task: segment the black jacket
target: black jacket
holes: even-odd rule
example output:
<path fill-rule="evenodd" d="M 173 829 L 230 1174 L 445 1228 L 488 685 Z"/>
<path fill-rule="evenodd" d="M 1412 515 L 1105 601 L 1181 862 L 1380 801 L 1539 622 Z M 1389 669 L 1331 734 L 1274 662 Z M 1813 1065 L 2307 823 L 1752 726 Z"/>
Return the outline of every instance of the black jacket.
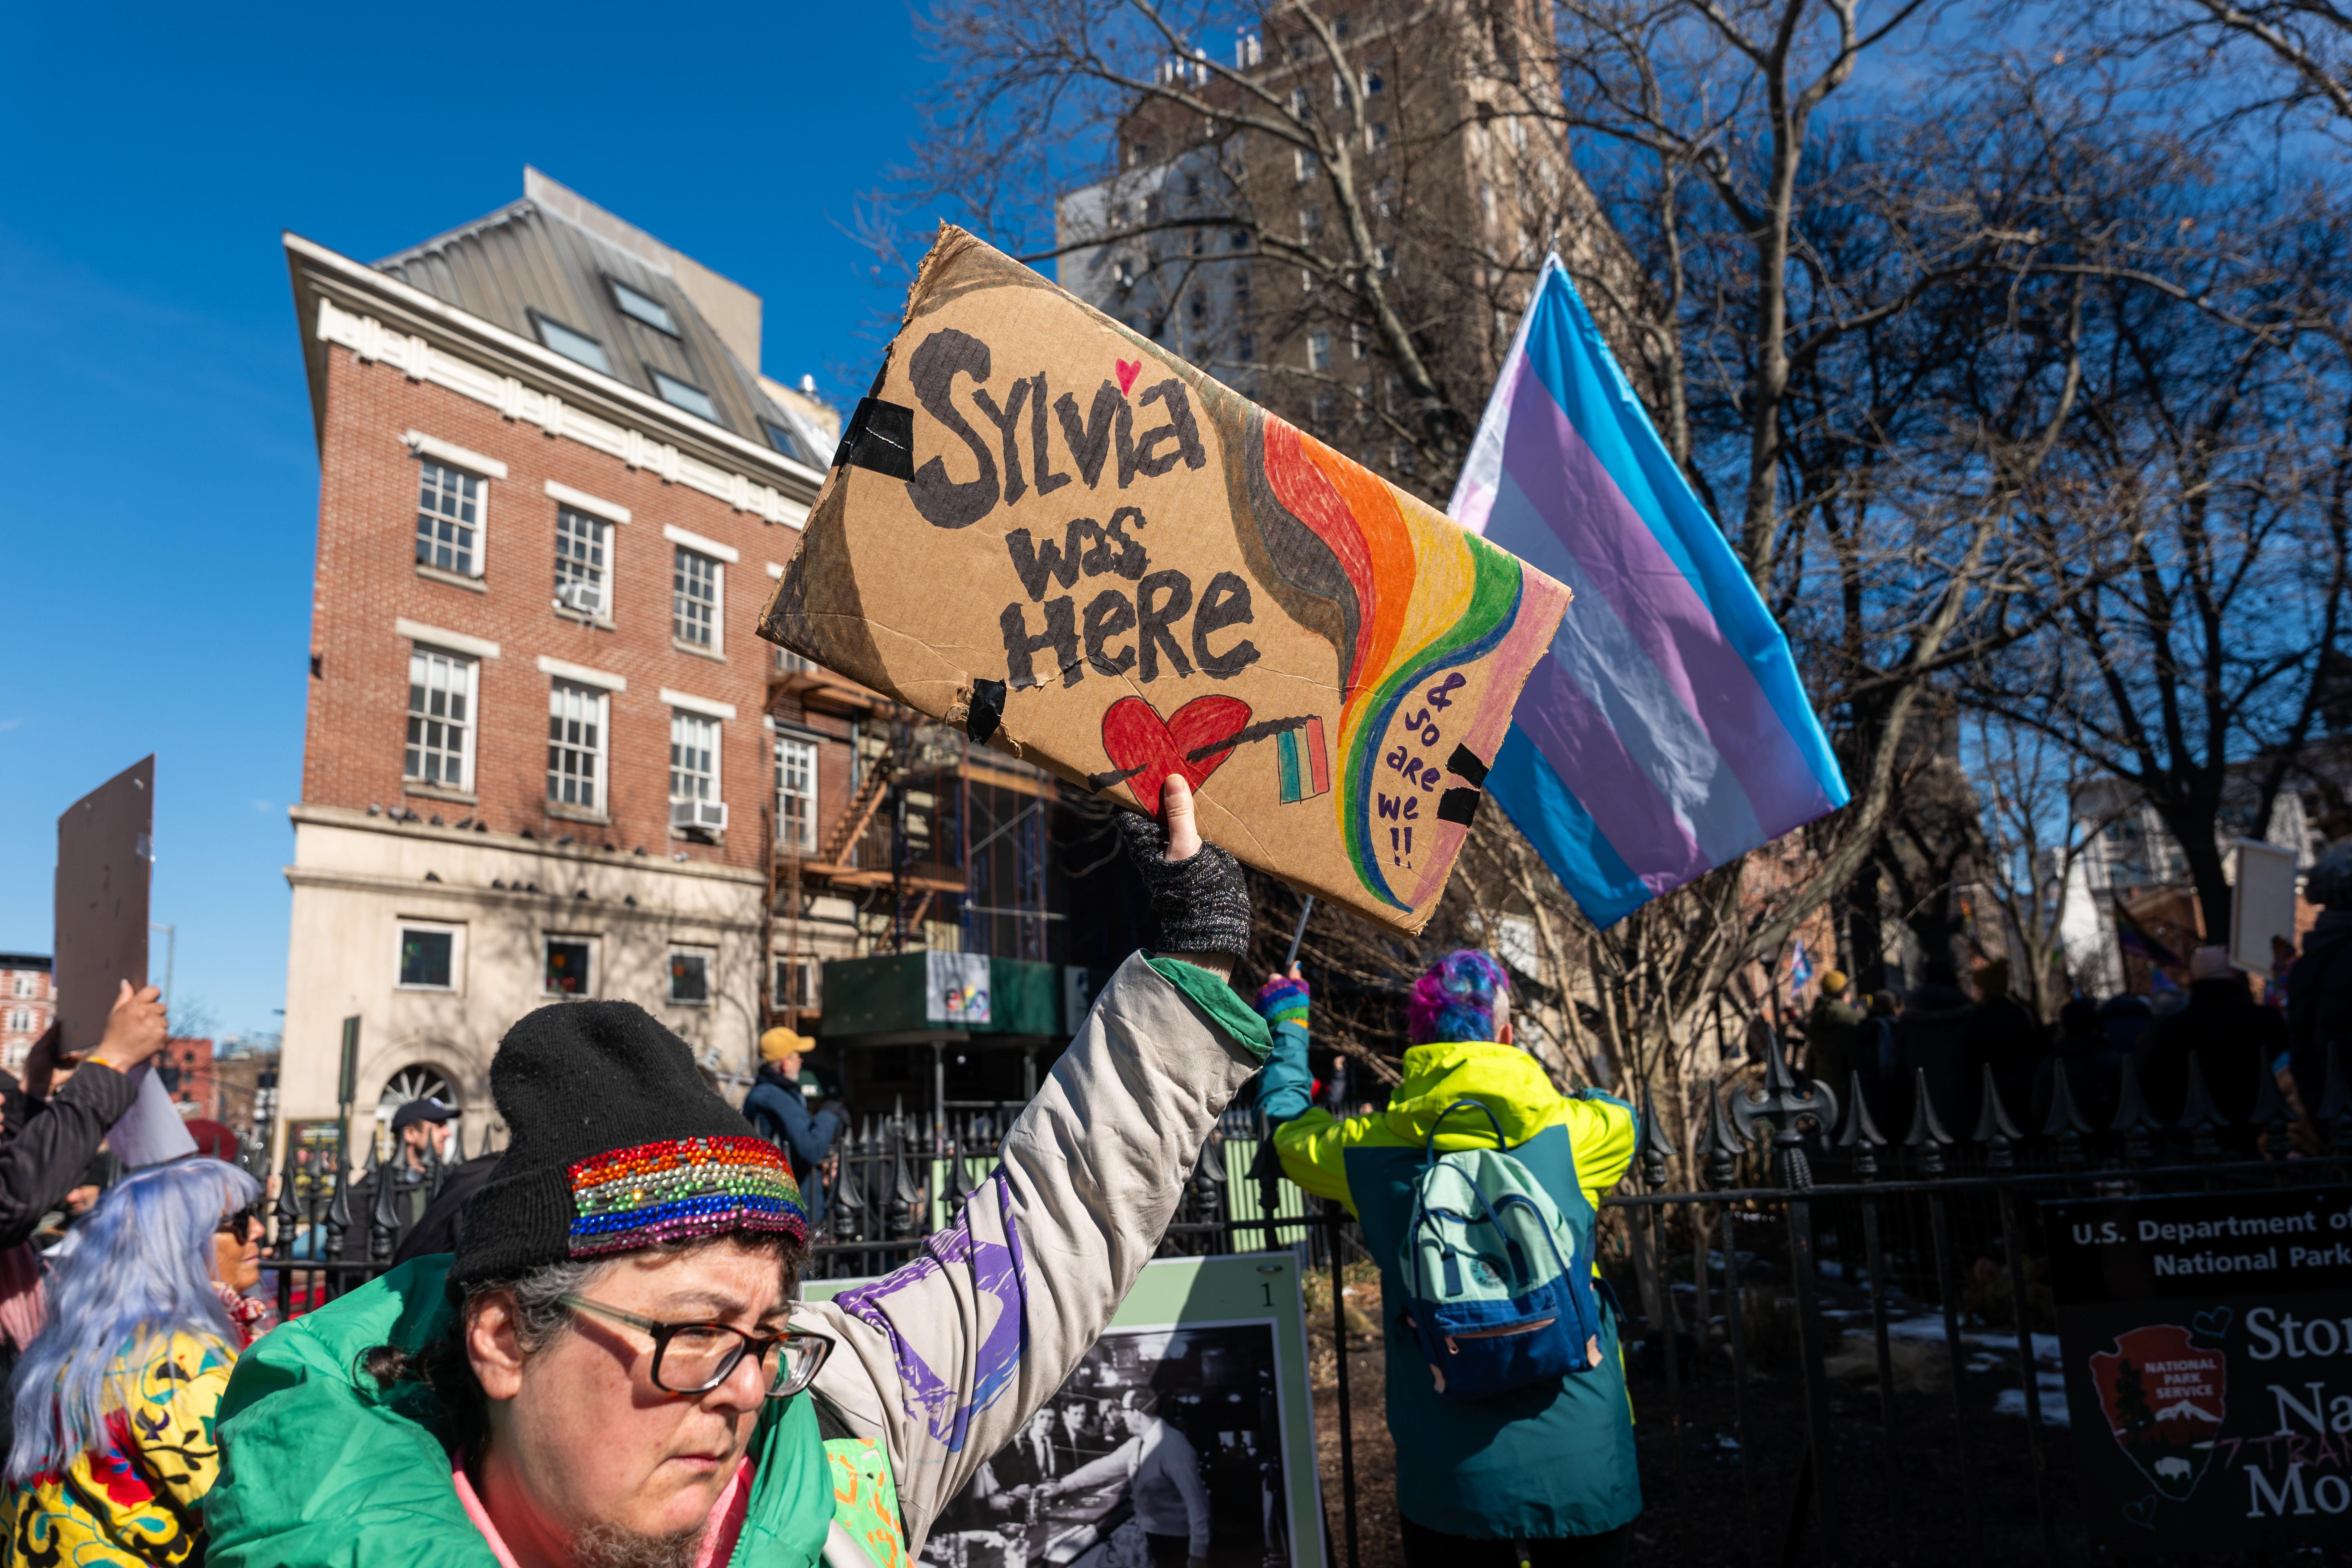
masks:
<path fill-rule="evenodd" d="M 1970 1047 L 1969 1026 L 1975 1014 L 1974 1004 L 1955 986 L 1931 980 L 1914 990 L 1897 1024 L 1898 1056 L 1906 1090 L 1916 1080 L 1915 1069 L 1925 1069 L 1928 1092 L 1942 1129 L 1955 1139 L 1967 1140 L 1975 1130 L 1980 1097 L 1980 1074 Z M 1890 1138 L 1898 1140 L 1908 1128 L 1885 1127 L 1881 1130 Z M 1910 1094 L 1902 1096 L 1906 1117 L 1910 1114 Z"/>
<path fill-rule="evenodd" d="M 2189 1005 L 2155 1023 L 2133 1057 L 2143 1094 L 2152 1116 L 2168 1125 L 2176 1122 L 2184 1110 L 2189 1061 L 2193 1055 L 2200 1066 L 2210 1097 L 2221 1114 L 2237 1126 L 2222 1135 L 2224 1145 L 2238 1152 L 2251 1152 L 2255 1130 L 2244 1125 L 2254 1106 L 2262 1077 L 2287 1046 L 2287 1026 L 2276 1011 L 2255 1005 L 2242 981 L 2224 979 L 2191 982 Z"/>
<path fill-rule="evenodd" d="M 2326 1064 L 2329 1042 L 2333 1040 L 2352 1070 L 2352 910 L 2324 910 L 2289 973 L 2287 1018 L 2293 1073 L 2305 1112 L 2316 1119 L 2326 1092 Z"/>
<path fill-rule="evenodd" d="M 467 1204 L 487 1182 L 500 1156 L 494 1152 L 479 1154 L 455 1166 L 447 1173 L 439 1193 L 399 1242 L 391 1260 L 395 1267 L 417 1257 L 456 1252 Z"/>
<path fill-rule="evenodd" d="M 0 1149 L 0 1251 L 15 1247 L 30 1237 L 44 1213 L 60 1205 L 66 1194 L 77 1185 L 109 1129 L 128 1111 L 137 1094 L 131 1077 L 95 1062 L 83 1064 L 41 1109 L 33 1111 Z"/>

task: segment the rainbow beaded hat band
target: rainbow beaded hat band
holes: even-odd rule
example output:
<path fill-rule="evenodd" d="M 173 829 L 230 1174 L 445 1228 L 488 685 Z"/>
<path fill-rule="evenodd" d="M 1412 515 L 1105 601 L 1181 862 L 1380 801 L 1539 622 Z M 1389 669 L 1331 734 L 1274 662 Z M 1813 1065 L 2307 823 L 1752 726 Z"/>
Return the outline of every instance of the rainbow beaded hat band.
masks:
<path fill-rule="evenodd" d="M 806 1243 L 809 1224 L 787 1160 L 704 1081 L 688 1047 L 634 1003 L 585 1001 L 554 1004 L 529 1014 L 509 1028 L 490 1065 L 490 1090 L 510 1139 L 490 1177 L 469 1207 L 449 1280 L 459 1290 L 478 1281 L 513 1279 L 545 1265 L 728 1235 L 781 1236 L 796 1247 Z"/>
<path fill-rule="evenodd" d="M 782 1152 L 760 1137 L 747 1135 L 665 1141 L 602 1154 L 573 1163 L 569 1172 L 576 1215 L 570 1231 L 570 1255 L 578 1258 L 632 1250 L 738 1230 L 786 1234 L 805 1242 L 808 1226 L 796 1184 Z"/>

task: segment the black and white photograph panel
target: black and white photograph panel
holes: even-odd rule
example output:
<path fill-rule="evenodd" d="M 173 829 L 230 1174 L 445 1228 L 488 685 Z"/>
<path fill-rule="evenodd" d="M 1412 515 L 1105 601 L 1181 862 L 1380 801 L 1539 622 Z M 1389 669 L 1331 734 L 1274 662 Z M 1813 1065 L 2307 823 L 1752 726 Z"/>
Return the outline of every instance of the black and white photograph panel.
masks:
<path fill-rule="evenodd" d="M 936 1568 L 1286 1568 L 1292 1563 L 1274 1323 L 1253 1323 L 1109 1331 L 1090 1349 L 1056 1395 L 1038 1410 L 1013 1443 L 992 1458 L 940 1517 L 920 1555 Z"/>

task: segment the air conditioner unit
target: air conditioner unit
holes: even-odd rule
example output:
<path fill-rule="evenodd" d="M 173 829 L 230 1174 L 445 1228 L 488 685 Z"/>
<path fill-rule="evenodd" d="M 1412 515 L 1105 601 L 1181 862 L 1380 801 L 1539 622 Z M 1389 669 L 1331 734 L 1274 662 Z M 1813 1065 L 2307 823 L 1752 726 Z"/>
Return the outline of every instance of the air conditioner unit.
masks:
<path fill-rule="evenodd" d="M 601 585 L 579 581 L 571 581 L 559 584 L 555 602 L 559 607 L 589 616 L 601 616 L 603 610 L 603 589 Z"/>
<path fill-rule="evenodd" d="M 718 831 L 724 830 L 727 825 L 727 805 L 722 802 L 701 800 L 676 800 L 671 803 L 671 825 L 675 826 Z"/>

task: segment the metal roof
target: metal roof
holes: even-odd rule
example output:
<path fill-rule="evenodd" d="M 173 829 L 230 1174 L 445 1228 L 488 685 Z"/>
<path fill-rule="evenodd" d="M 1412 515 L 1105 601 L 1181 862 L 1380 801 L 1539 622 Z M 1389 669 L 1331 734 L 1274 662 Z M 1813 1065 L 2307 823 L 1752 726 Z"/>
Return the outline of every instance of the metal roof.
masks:
<path fill-rule="evenodd" d="M 610 364 L 611 376 L 641 392 L 662 397 L 656 371 L 708 394 L 725 429 L 772 447 L 762 421 L 794 433 L 803 449 L 791 456 L 822 466 L 830 447 L 806 420 L 765 395 L 669 272 L 527 198 L 374 264 L 376 268 L 497 326 L 554 348 L 541 320 L 597 341 Z M 615 282 L 661 304 L 678 331 L 676 337 L 624 312 L 612 286 Z"/>

